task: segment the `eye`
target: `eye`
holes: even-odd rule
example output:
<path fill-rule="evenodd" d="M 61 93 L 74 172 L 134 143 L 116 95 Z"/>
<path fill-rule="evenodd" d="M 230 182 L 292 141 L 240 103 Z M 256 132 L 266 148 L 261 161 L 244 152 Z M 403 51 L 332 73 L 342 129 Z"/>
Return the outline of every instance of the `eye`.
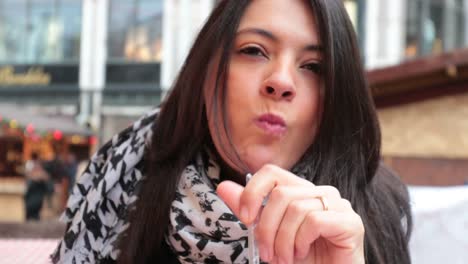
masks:
<path fill-rule="evenodd" d="M 245 54 L 251 56 L 261 56 L 266 57 L 265 53 L 259 47 L 253 46 L 248 46 L 244 48 L 243 48 L 239 51 L 240 53 Z"/>
<path fill-rule="evenodd" d="M 319 74 L 322 72 L 322 65 L 319 63 L 310 63 L 303 65 L 301 68 L 305 69 L 314 73 Z"/>

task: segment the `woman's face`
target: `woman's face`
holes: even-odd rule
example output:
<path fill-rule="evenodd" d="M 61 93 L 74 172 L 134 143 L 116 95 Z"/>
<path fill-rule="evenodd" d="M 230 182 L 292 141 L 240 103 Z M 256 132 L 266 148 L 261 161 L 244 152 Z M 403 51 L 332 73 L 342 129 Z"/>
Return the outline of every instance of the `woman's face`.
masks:
<path fill-rule="evenodd" d="M 241 20 L 234 43 L 227 78 L 226 96 L 227 124 L 232 142 L 240 158 L 253 173 L 268 163 L 290 170 L 313 142 L 319 124 L 321 104 L 321 48 L 315 20 L 310 11 L 310 7 L 302 0 L 254 0 L 250 5 Z M 240 168 L 231 163 L 224 150 L 230 146 L 219 147 L 226 143 L 225 137 L 221 142 L 214 136 L 214 143 L 221 156 L 234 168 Z M 215 133 L 213 118 L 209 117 L 211 134 Z"/>

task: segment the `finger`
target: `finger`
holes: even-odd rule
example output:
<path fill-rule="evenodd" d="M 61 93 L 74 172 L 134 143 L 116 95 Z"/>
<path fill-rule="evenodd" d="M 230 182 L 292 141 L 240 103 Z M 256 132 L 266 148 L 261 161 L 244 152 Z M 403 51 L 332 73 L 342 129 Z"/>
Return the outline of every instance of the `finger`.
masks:
<path fill-rule="evenodd" d="M 276 257 L 272 257 L 274 258 L 268 263 L 271 264 L 278 264 L 278 259 Z"/>
<path fill-rule="evenodd" d="M 274 165 L 265 165 L 258 171 L 255 174 L 250 180 L 241 196 L 241 209 L 240 207 L 241 214 L 240 216 L 242 221 L 247 224 L 251 224 L 255 219 L 259 211 L 265 197 L 277 186 L 315 186 L 310 182 L 301 178 L 292 173 Z"/>
<path fill-rule="evenodd" d="M 304 258 L 307 254 L 312 243 L 320 236 L 338 248 L 343 252 L 343 255 L 347 254 L 351 257 L 355 250 L 362 246 L 364 238 L 364 227 L 361 219 L 357 214 L 352 211 L 347 211 L 343 212 L 339 211 L 310 211 L 307 215 L 296 233 L 295 244 L 296 253 L 298 258 Z"/>
<path fill-rule="evenodd" d="M 296 200 L 302 200 L 307 199 L 307 203 L 314 204 L 314 207 L 308 209 L 324 210 L 321 201 L 316 197 L 329 195 L 330 189 L 326 186 L 307 187 L 287 186 L 276 186 L 271 192 L 267 204 L 263 209 L 258 223 L 256 228 L 257 240 L 259 242 L 261 250 L 260 252 L 263 260 L 268 261 L 273 255 L 273 251 L 275 244 L 275 240 L 278 241 L 277 234 L 280 224 L 285 221 L 284 218 L 287 212 Z M 332 195 L 331 199 L 336 200 L 341 199 Z M 290 228 L 294 233 L 297 229 Z M 294 240 L 288 245 L 293 245 Z M 298 217 L 300 216 L 298 211 L 292 211 L 298 213 Z M 332 204 L 336 204 L 334 201 Z"/>
<path fill-rule="evenodd" d="M 240 198 L 242 193 L 244 189 L 244 187 L 234 182 L 230 181 L 223 181 L 218 185 L 217 190 L 216 189 L 218 195 L 228 206 L 239 219 L 240 213 Z"/>
<path fill-rule="evenodd" d="M 235 182 L 229 181 L 224 181 L 219 184 L 217 188 L 217 192 L 220 197 L 228 206 L 239 219 L 240 217 L 240 198 L 245 188 Z M 310 194 L 305 195 L 298 191 L 296 197 L 297 199 L 302 198 L 313 197 L 327 195 L 334 193 L 333 189 L 328 186 L 317 186 L 316 192 L 310 192 L 310 189 L 303 189 L 302 193 L 308 192 Z M 280 200 L 284 198 L 278 199 Z"/>
<path fill-rule="evenodd" d="M 322 203 L 317 199 L 308 199 L 306 200 L 294 200 L 289 204 L 278 229 L 274 242 L 275 254 L 281 260 L 281 263 L 292 263 L 295 256 L 295 240 L 296 234 L 302 223 L 307 215 L 311 211 L 317 211 L 322 210 Z"/>

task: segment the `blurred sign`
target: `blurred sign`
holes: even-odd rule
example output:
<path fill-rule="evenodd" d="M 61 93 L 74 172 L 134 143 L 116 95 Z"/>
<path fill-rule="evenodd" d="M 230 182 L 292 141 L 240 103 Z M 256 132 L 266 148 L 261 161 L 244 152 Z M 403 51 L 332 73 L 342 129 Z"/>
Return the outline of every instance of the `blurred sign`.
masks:
<path fill-rule="evenodd" d="M 4 65 L 0 67 L 0 86 L 48 86 L 54 84 L 78 84 L 78 65 Z"/>
<path fill-rule="evenodd" d="M 43 67 L 33 67 L 29 68 L 26 72 L 22 73 L 17 73 L 12 66 L 8 66 L 0 68 L 0 85 L 49 85 L 51 80 L 50 74 L 44 72 Z"/>

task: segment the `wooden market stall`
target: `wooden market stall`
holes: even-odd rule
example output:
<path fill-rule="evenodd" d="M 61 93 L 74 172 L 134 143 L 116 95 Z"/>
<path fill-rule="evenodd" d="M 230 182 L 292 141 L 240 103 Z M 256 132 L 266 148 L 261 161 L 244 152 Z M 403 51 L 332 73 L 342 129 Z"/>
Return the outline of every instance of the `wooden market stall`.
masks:
<path fill-rule="evenodd" d="M 377 106 L 382 132 L 382 151 L 386 163 L 399 173 L 405 182 L 416 185 L 459 185 L 468 184 L 468 118 L 468 48 L 448 53 L 414 60 L 397 65 L 368 72 L 368 80 Z"/>
<path fill-rule="evenodd" d="M 88 159 L 89 156 L 94 149 L 96 139 L 91 130 L 78 125 L 72 117 L 54 116 L 41 114 L 25 110 L 21 106 L 9 105 L 0 105 L 0 177 L 22 176 L 23 172 L 24 162 L 30 158 L 32 152 L 37 152 L 42 160 L 49 160 L 53 158 L 54 154 L 54 148 L 62 154 L 73 153 L 78 160 Z"/>

